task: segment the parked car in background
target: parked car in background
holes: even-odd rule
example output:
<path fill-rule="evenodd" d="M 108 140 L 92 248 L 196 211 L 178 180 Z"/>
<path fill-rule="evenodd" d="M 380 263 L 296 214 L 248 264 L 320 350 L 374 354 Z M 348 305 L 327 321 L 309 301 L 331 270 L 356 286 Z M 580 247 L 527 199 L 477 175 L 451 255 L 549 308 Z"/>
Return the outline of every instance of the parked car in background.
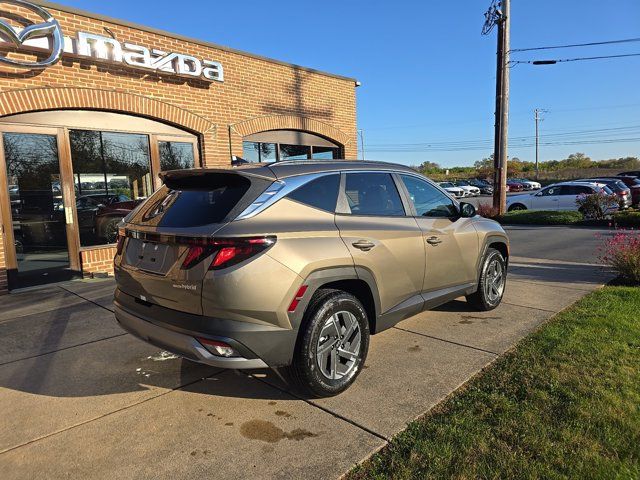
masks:
<path fill-rule="evenodd" d="M 125 330 L 155 346 L 197 362 L 230 369 L 287 368 L 290 377 L 311 396 L 334 396 L 349 387 L 363 369 L 372 335 L 389 328 L 404 319 L 464 295 L 471 307 L 487 312 L 499 306 L 506 286 L 509 240 L 499 223 L 477 215 L 473 204 L 458 203 L 428 179 L 406 166 L 361 161 L 285 162 L 228 169 L 177 170 L 161 173 L 164 184 L 144 204 L 126 217 L 120 227 L 114 263 L 116 286 L 114 304 L 115 317 Z M 395 354 L 405 356 L 406 345 Z"/>
<path fill-rule="evenodd" d="M 452 195 L 456 198 L 461 198 L 465 196 L 465 194 L 464 190 L 460 187 L 455 186 L 452 182 L 439 182 L 439 186 Z"/>
<path fill-rule="evenodd" d="M 618 179 L 626 185 L 631 191 L 632 205 L 636 206 L 640 205 L 640 178 L 635 176 L 624 176 L 620 175 L 615 177 L 599 177 L 602 178 L 613 178 Z"/>
<path fill-rule="evenodd" d="M 473 186 L 474 186 L 480 189 L 481 194 L 490 195 L 494 194 L 493 193 L 493 185 L 485 180 L 479 179 L 472 179 L 468 182 Z"/>
<path fill-rule="evenodd" d="M 606 185 L 592 182 L 561 182 L 544 188 L 536 192 L 518 195 L 508 196 L 506 205 L 508 211 L 525 210 L 531 209 L 540 210 L 579 210 L 576 200 L 580 195 L 588 195 L 598 193 L 603 193 L 609 195 L 614 195 L 613 191 Z M 616 211 L 618 207 L 614 207 L 603 213 L 608 214 Z"/>
<path fill-rule="evenodd" d="M 519 182 L 517 182 L 513 180 L 507 180 L 506 184 L 509 188 L 510 193 L 511 192 L 520 192 L 524 190 L 525 190 L 525 188 L 523 184 Z"/>
<path fill-rule="evenodd" d="M 623 209 L 629 208 L 632 204 L 632 200 L 631 191 L 621 180 L 614 178 L 607 178 L 600 177 L 596 178 L 591 178 L 579 180 L 586 182 L 596 182 L 607 185 L 613 192 L 613 193 L 617 195 L 620 206 Z"/>
<path fill-rule="evenodd" d="M 465 180 L 458 180 L 454 182 L 453 182 L 455 186 L 462 188 L 465 194 L 465 197 L 474 196 L 479 196 L 480 194 L 480 190 L 479 188 L 472 185 L 467 181 Z"/>
<path fill-rule="evenodd" d="M 640 170 L 635 170 L 637 171 L 632 171 L 622 172 L 617 175 L 619 176 L 629 176 L 640 177 Z"/>
<path fill-rule="evenodd" d="M 541 184 L 535 181 L 525 179 L 521 178 L 512 178 L 511 180 L 522 184 L 525 190 L 536 190 L 541 188 Z"/>

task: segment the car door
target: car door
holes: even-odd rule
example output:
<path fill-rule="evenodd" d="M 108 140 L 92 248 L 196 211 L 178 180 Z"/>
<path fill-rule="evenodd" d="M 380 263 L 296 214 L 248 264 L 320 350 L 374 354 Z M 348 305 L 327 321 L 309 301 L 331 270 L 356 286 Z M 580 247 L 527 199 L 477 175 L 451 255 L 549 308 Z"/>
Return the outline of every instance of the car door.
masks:
<path fill-rule="evenodd" d="M 358 274 L 374 280 L 377 288 L 380 302 L 380 313 L 386 313 L 393 309 L 407 310 L 405 316 L 419 312 L 423 304 L 421 294 L 425 265 L 425 248 L 421 231 L 413 217 L 407 214 L 397 186 L 391 174 L 379 172 L 355 172 L 343 174 L 339 204 L 337 209 L 336 222 L 341 237 L 352 255 Z"/>
<path fill-rule="evenodd" d="M 578 210 L 578 205 L 575 203 L 579 195 L 586 195 L 590 194 L 595 193 L 591 187 L 584 185 L 563 185 L 560 192 L 559 210 Z"/>
<path fill-rule="evenodd" d="M 532 198 L 531 205 L 531 209 L 544 210 L 558 210 L 559 206 L 561 186 L 551 186 L 542 190 L 536 194 Z"/>
<path fill-rule="evenodd" d="M 406 174 L 398 174 L 413 209 L 413 214 L 422 232 L 426 253 L 425 275 L 423 285 L 423 293 L 428 294 L 467 284 L 475 284 L 477 275 L 477 260 L 479 252 L 479 240 L 477 231 L 473 225 L 474 218 L 460 218 L 458 205 L 434 185 L 416 175 Z"/>
<path fill-rule="evenodd" d="M 580 190 L 581 186 L 569 185 L 563 185 L 560 189 L 560 193 L 559 197 L 558 208 L 560 210 L 577 210 L 577 206 L 575 202 Z"/>

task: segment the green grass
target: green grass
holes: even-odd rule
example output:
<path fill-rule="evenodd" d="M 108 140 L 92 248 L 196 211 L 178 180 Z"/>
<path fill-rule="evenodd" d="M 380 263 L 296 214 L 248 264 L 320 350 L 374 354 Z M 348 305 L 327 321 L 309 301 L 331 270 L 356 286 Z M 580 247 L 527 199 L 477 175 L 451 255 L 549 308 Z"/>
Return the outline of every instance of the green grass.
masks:
<path fill-rule="evenodd" d="M 413 422 L 384 449 L 348 475 L 347 479 L 413 479 L 434 478 L 477 479 L 565 478 L 640 479 L 640 287 L 606 287 L 589 295 L 524 340 L 511 352 L 503 357 L 424 418 Z"/>
<path fill-rule="evenodd" d="M 577 224 L 583 220 L 583 215 L 576 211 L 555 211 L 533 210 L 523 210 L 519 211 L 508 212 L 503 215 L 499 216 L 496 220 L 503 224 L 523 224 L 546 225 L 564 225 Z"/>

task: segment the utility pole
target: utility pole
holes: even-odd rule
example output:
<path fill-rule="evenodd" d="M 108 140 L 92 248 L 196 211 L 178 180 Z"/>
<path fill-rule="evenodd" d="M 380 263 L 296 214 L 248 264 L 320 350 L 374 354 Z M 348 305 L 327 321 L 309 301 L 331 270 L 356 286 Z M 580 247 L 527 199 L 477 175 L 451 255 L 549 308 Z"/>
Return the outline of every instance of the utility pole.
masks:
<path fill-rule="evenodd" d="M 494 189 L 493 206 L 498 209 L 500 214 L 504 213 L 506 209 L 506 190 L 508 147 L 509 84 L 510 19 L 510 0 L 502 0 L 498 3 L 494 0 L 491 6 L 485 15 L 486 19 L 483 34 L 488 34 L 496 24 L 498 28 L 497 37 L 496 97 L 495 118 L 494 163 Z"/>
<path fill-rule="evenodd" d="M 358 132 L 360 137 L 361 145 L 361 159 L 364 160 L 365 160 L 365 155 L 364 138 L 363 129 L 359 129 Z"/>
<path fill-rule="evenodd" d="M 538 182 L 539 170 L 539 111 L 537 108 L 534 110 L 535 128 L 535 178 Z"/>
<path fill-rule="evenodd" d="M 538 182 L 539 170 L 539 122 L 543 120 L 539 114 L 547 112 L 545 110 L 536 108 L 534 111 L 535 127 L 535 178 Z"/>

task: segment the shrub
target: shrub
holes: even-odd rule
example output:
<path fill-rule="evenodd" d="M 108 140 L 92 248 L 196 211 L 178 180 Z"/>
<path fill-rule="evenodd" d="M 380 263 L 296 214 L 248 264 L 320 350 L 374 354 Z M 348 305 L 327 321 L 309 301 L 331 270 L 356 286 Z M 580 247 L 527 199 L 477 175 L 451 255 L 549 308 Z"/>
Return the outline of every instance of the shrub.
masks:
<path fill-rule="evenodd" d="M 618 212 L 613 216 L 614 222 L 617 226 L 624 227 L 640 227 L 640 212 L 636 211 L 621 211 L 623 212 Z"/>
<path fill-rule="evenodd" d="M 518 224 L 541 225 L 569 225 L 578 223 L 583 220 L 582 214 L 576 211 L 555 211 L 533 210 L 523 210 L 519 211 L 514 211 L 498 216 L 496 220 L 504 224 Z"/>
<path fill-rule="evenodd" d="M 585 219 L 591 219 L 600 220 L 604 219 L 608 211 L 618 206 L 618 199 L 616 195 L 607 194 L 603 192 L 591 194 L 581 194 L 576 199 L 576 204 L 579 208 L 579 211 L 583 214 Z"/>
<path fill-rule="evenodd" d="M 630 230 L 618 230 L 616 234 L 605 242 L 600 259 L 605 263 L 613 267 L 623 281 L 635 285 L 640 285 L 640 231 Z"/>
<path fill-rule="evenodd" d="M 495 219 L 499 214 L 499 209 L 489 204 L 485 204 L 483 203 L 478 206 L 477 210 L 478 215 L 486 218 Z"/>

